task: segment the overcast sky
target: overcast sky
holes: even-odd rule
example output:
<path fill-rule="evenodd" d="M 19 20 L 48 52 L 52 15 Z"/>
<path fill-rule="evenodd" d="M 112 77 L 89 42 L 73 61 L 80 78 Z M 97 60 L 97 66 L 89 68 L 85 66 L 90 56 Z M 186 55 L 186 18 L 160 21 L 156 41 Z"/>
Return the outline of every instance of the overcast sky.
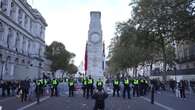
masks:
<path fill-rule="evenodd" d="M 126 21 L 130 16 L 130 9 L 131 9 L 128 5 L 130 2 L 130 0 L 28 0 L 29 2 L 33 7 L 38 9 L 46 20 L 47 24 L 48 22 L 48 26 L 46 29 L 45 40 L 47 45 L 51 44 L 53 40 L 54 41 L 59 41 L 63 43 L 68 51 L 70 51 L 76 54 L 75 60 L 75 64 L 78 66 L 84 58 L 85 49 L 85 45 L 88 37 L 89 24 L 90 20 L 90 11 L 101 11 L 101 19 L 103 34 L 103 40 L 105 41 L 106 47 L 106 56 L 108 52 L 108 46 L 110 42 L 110 40 L 114 35 L 116 22 L 121 21 Z"/>

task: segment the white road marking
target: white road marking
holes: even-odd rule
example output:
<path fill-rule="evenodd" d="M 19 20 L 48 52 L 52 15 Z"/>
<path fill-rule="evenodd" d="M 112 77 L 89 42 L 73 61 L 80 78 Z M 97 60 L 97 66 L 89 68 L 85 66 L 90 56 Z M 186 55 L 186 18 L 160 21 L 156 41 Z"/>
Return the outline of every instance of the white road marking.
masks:
<path fill-rule="evenodd" d="M 33 103 L 26 105 L 16 110 L 24 110 L 38 103 L 36 102 L 38 101 L 34 101 Z M 51 97 L 49 96 L 43 98 L 42 99 L 41 97 L 40 102 L 42 102 L 48 99 L 49 98 Z"/>
<path fill-rule="evenodd" d="M 176 110 L 168 106 L 162 104 L 155 101 L 154 100 L 154 104 L 167 110 Z M 151 100 L 150 99 L 145 97 L 140 97 L 146 101 L 151 102 Z"/>
<path fill-rule="evenodd" d="M 4 102 L 15 98 L 16 97 L 11 97 L 4 99 L 0 100 L 0 102 Z"/>

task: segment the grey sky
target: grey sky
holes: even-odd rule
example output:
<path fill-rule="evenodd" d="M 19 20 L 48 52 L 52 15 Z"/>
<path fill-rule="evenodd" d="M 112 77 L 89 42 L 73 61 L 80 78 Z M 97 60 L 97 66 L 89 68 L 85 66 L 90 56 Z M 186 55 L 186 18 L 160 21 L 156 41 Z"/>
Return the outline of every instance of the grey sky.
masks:
<path fill-rule="evenodd" d="M 101 11 L 102 14 L 101 23 L 102 21 L 103 39 L 105 41 L 106 47 L 108 47 L 110 40 L 114 35 L 115 29 L 115 23 L 119 21 L 123 21 L 127 20 L 130 16 L 130 10 L 131 8 L 127 5 L 129 4 L 131 0 L 28 0 L 30 4 L 32 4 L 34 8 L 37 8 L 45 18 L 48 24 L 48 26 L 46 30 L 45 38 L 47 44 L 49 45 L 53 41 L 59 41 L 65 44 L 67 50 L 68 50 L 76 54 L 75 63 L 77 65 L 81 64 L 80 63 L 84 58 L 85 49 L 85 45 L 88 35 L 89 22 L 90 14 L 89 16 L 90 11 Z M 106 49 L 106 55 L 108 51 L 108 50 L 109 49 Z"/>

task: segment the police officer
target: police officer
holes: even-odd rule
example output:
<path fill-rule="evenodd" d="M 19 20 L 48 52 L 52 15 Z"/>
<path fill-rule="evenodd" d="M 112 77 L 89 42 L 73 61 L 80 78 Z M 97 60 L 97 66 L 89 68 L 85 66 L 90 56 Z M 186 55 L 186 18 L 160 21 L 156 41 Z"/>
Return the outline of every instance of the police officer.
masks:
<path fill-rule="evenodd" d="M 55 79 L 53 79 L 52 82 L 52 92 L 51 96 L 57 96 L 57 91 L 58 81 Z"/>
<path fill-rule="evenodd" d="M 128 99 L 132 98 L 130 96 L 130 80 L 126 77 L 123 81 L 124 86 L 123 93 L 123 98 L 127 97 L 126 96 L 126 93 L 127 91 Z"/>
<path fill-rule="evenodd" d="M 82 83 L 83 95 L 83 97 L 85 97 L 87 90 L 87 84 L 88 78 L 86 76 L 84 79 L 83 77 Z"/>
<path fill-rule="evenodd" d="M 69 92 L 69 97 L 73 97 L 74 95 L 74 83 L 75 83 L 73 78 L 71 78 L 68 80 Z"/>
<path fill-rule="evenodd" d="M 115 92 L 117 92 L 117 96 L 120 97 L 119 93 L 120 89 L 120 81 L 117 77 L 114 81 L 113 79 L 113 98 L 115 96 Z"/>
<path fill-rule="evenodd" d="M 103 88 L 103 82 L 99 77 L 99 79 L 96 83 L 96 87 L 98 90 L 102 90 Z"/>
<path fill-rule="evenodd" d="M 94 81 L 91 77 L 91 75 L 90 75 L 87 81 L 87 99 L 89 96 L 89 91 L 91 96 L 93 95 L 93 85 Z"/>
<path fill-rule="evenodd" d="M 139 87 L 138 89 L 139 84 L 139 80 L 138 79 L 134 79 L 133 82 L 133 95 L 134 97 L 136 93 L 137 97 L 139 96 L 139 89 L 138 91 Z"/>

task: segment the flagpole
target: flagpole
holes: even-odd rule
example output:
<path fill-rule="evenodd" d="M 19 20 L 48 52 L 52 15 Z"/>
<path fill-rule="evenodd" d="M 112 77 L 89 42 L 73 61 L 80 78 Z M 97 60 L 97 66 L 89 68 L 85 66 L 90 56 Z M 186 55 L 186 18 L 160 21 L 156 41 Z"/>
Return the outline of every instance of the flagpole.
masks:
<path fill-rule="evenodd" d="M 87 45 L 88 45 L 86 41 L 85 55 L 85 60 L 84 58 L 85 64 L 84 65 L 85 75 L 86 77 L 88 66 L 88 56 Z"/>

